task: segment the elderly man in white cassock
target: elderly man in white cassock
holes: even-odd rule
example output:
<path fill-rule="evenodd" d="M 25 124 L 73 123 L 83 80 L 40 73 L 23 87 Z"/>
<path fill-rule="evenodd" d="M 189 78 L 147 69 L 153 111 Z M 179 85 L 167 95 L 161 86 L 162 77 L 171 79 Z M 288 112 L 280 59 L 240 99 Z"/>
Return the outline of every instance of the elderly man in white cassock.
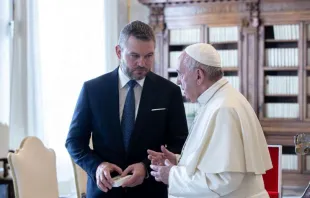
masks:
<path fill-rule="evenodd" d="M 260 124 L 254 111 L 244 96 L 230 85 L 227 80 L 223 77 L 219 54 L 211 45 L 203 43 L 199 43 L 188 46 L 182 53 L 179 58 L 178 81 L 184 91 L 186 97 L 192 102 L 198 102 L 200 106 L 199 110 L 193 122 L 189 135 L 180 155 L 172 153 L 162 146 L 162 152 L 156 152 L 148 149 L 149 158 L 152 162 L 151 169 L 153 169 L 151 174 L 158 181 L 168 184 L 168 192 L 170 198 L 207 198 L 211 197 L 238 198 L 265 198 L 269 196 L 265 189 L 262 176 L 267 170 L 272 168 L 272 165 L 266 141 Z"/>

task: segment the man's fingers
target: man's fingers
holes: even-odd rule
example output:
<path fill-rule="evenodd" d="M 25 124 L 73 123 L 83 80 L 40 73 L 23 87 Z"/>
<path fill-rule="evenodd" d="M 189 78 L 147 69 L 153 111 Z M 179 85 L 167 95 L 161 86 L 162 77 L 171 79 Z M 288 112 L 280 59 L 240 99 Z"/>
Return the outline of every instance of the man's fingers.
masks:
<path fill-rule="evenodd" d="M 122 170 L 121 168 L 116 165 L 113 164 L 112 167 L 113 170 L 117 172 L 121 175 L 123 171 Z"/>
<path fill-rule="evenodd" d="M 113 181 L 110 174 L 110 171 L 106 171 L 106 170 L 102 173 L 104 173 L 104 177 L 106 178 L 107 182 L 109 185 L 110 186 L 106 186 L 109 187 L 111 190 L 110 185 L 112 187 Z"/>
<path fill-rule="evenodd" d="M 128 173 L 132 172 L 134 168 L 132 165 L 130 166 L 129 166 L 125 169 L 121 175 L 121 177 L 123 177 L 127 175 L 128 175 Z"/>
<path fill-rule="evenodd" d="M 97 184 L 98 188 L 103 191 L 106 192 L 109 190 L 105 187 L 104 186 L 98 179 Z"/>
<path fill-rule="evenodd" d="M 160 167 L 161 166 L 154 165 L 150 165 L 150 168 L 155 171 L 159 171 Z"/>
<path fill-rule="evenodd" d="M 158 152 L 148 149 L 147 152 L 149 155 L 155 156 L 159 154 Z"/>
<path fill-rule="evenodd" d="M 172 154 L 165 146 L 161 146 L 161 150 L 164 154 L 165 155 L 167 156 L 168 154 L 168 156 Z"/>
<path fill-rule="evenodd" d="M 150 172 L 152 176 L 157 177 L 161 176 L 160 175 L 159 172 L 152 171 Z"/>
<path fill-rule="evenodd" d="M 155 179 L 157 182 L 161 182 L 161 179 L 157 177 L 155 177 Z"/>
<path fill-rule="evenodd" d="M 104 175 L 109 174 L 109 172 L 105 170 L 102 175 L 100 175 L 99 179 L 100 177 L 100 182 L 107 188 L 111 189 L 112 187 L 112 186 L 107 180 L 106 176 Z"/>
<path fill-rule="evenodd" d="M 97 185 L 102 191 L 107 192 L 108 190 L 108 188 L 106 184 L 107 183 L 103 175 L 99 175 L 99 178 L 97 180 Z"/>
<path fill-rule="evenodd" d="M 134 186 L 134 185 L 136 182 L 138 178 L 136 175 L 133 175 L 123 183 L 122 187 L 127 187 L 128 186 L 129 187 Z"/>
<path fill-rule="evenodd" d="M 167 166 L 171 166 L 172 164 L 167 158 L 165 161 L 165 165 Z"/>

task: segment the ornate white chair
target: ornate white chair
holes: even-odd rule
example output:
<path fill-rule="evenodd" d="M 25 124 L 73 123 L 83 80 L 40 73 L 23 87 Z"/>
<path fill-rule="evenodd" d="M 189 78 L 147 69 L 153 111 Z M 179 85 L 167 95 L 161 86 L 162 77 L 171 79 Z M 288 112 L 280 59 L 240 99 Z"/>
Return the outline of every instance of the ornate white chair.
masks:
<path fill-rule="evenodd" d="M 79 166 L 72 160 L 74 173 L 75 179 L 76 188 L 77 196 L 79 198 L 86 198 L 87 182 L 87 173 Z M 90 149 L 93 149 L 92 138 L 91 136 L 89 145 Z"/>
<path fill-rule="evenodd" d="M 87 174 L 81 167 L 74 163 L 74 161 L 72 160 L 74 172 L 75 181 L 77 196 L 77 198 L 86 198 L 87 179 Z"/>
<path fill-rule="evenodd" d="M 14 185 L 14 190 L 16 198 L 58 198 L 58 191 L 56 171 L 56 159 L 55 152 L 51 149 L 46 148 L 41 141 L 41 140 L 35 137 L 26 137 L 22 142 L 19 149 L 14 153 L 9 153 L 8 158 L 9 163 L 12 170 L 12 173 Z"/>
<path fill-rule="evenodd" d="M 6 178 L 8 175 L 7 157 L 9 150 L 9 129 L 8 125 L 0 123 L 0 162 L 4 163 L 3 164 L 3 171 L 0 171 L 0 177 L 2 177 Z"/>

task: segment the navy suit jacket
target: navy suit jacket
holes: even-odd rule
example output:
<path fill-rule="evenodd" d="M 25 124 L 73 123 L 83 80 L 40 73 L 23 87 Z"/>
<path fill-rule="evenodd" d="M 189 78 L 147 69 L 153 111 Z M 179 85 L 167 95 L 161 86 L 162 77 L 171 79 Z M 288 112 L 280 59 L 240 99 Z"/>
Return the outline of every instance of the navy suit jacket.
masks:
<path fill-rule="evenodd" d="M 144 180 L 143 184 L 132 188 L 114 188 L 106 193 L 102 192 L 96 185 L 96 168 L 103 162 L 107 162 L 115 164 L 124 170 L 130 165 L 136 163 L 143 162 L 150 173 L 149 167 L 150 162 L 147 158 L 147 149 L 150 149 L 159 151 L 161 145 L 167 145 L 172 152 L 180 153 L 182 147 L 188 134 L 186 119 L 180 88 L 171 82 L 151 72 L 148 73 L 145 79 L 135 124 L 135 128 L 131 136 L 127 153 L 124 148 L 122 131 L 121 130 L 119 110 L 119 87 L 118 68 L 113 71 L 84 83 L 75 109 L 66 142 L 66 148 L 75 162 L 86 171 L 88 175 L 87 190 L 87 197 L 94 198 L 122 198 L 155 197 L 153 198 L 167 197 L 167 186 L 154 180 L 152 176 Z M 93 150 L 89 149 L 89 141 L 92 132 Z M 151 110 L 161 108 L 166 108 L 163 110 L 153 111 Z"/>

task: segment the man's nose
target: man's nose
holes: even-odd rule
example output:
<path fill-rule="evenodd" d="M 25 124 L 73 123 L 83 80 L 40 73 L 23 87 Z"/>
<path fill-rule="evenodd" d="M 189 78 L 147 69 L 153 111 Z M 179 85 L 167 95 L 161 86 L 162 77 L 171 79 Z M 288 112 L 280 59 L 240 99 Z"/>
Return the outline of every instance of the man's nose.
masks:
<path fill-rule="evenodd" d="M 139 61 L 138 62 L 139 66 L 144 67 L 146 64 L 146 59 L 144 57 L 140 57 Z"/>

